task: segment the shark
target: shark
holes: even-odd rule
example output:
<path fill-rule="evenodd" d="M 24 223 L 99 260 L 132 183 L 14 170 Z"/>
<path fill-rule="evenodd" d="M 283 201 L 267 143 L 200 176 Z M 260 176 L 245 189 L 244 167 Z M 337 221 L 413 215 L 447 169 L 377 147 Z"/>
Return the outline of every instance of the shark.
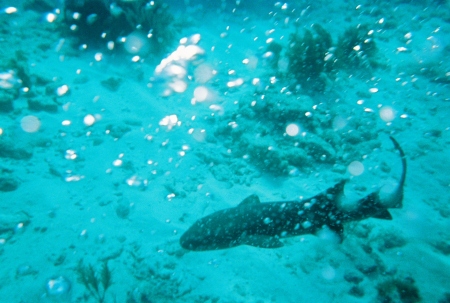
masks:
<path fill-rule="evenodd" d="M 314 196 L 300 201 L 261 202 L 258 196 L 254 194 L 247 197 L 238 206 L 217 211 L 198 220 L 180 237 L 180 245 L 185 249 L 193 251 L 202 251 L 226 249 L 242 245 L 248 245 L 260 248 L 278 248 L 284 246 L 282 239 L 307 234 L 316 234 L 326 228 L 338 236 L 339 242 L 343 239 L 344 224 L 351 221 L 359 221 L 369 218 L 374 218 L 386 220 L 393 220 L 389 208 L 401 208 L 403 204 L 403 189 L 405 181 L 407 168 L 406 157 L 399 143 L 391 136 L 390 138 L 399 154 L 402 162 L 402 171 L 399 181 L 389 191 L 385 191 L 380 187 L 363 198 L 357 199 L 355 203 L 351 203 L 352 207 L 345 207 L 344 187 L 348 179 L 344 179 L 325 191 Z"/>

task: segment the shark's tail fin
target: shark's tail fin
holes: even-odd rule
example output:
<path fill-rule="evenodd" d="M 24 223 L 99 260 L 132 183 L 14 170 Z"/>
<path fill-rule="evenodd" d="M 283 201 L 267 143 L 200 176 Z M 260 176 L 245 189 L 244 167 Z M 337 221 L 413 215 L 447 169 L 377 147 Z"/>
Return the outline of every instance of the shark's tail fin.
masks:
<path fill-rule="evenodd" d="M 379 203 L 386 208 L 401 208 L 403 199 L 403 189 L 405 181 L 407 168 L 406 158 L 404 153 L 401 147 L 397 141 L 391 136 L 389 137 L 393 143 L 394 146 L 399 153 L 401 158 L 402 164 L 402 171 L 400 179 L 398 183 L 393 186 L 386 185 L 381 188 L 378 193 L 379 199 Z"/>
<path fill-rule="evenodd" d="M 390 137 L 395 147 L 399 152 L 402 162 L 402 173 L 399 182 L 394 185 L 383 186 L 380 190 L 373 192 L 364 198 L 358 201 L 357 208 L 351 211 L 345 213 L 345 217 L 351 220 L 356 220 L 371 217 L 380 219 L 391 220 L 392 217 L 388 210 L 390 208 L 402 208 L 403 193 L 403 189 L 406 173 L 406 162 L 405 155 L 399 144 L 394 138 Z"/>

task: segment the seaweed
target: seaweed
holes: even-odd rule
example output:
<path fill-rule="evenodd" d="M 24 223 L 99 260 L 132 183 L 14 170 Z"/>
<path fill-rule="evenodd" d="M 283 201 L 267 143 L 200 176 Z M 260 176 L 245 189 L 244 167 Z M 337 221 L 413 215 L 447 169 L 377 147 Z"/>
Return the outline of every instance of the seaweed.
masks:
<path fill-rule="evenodd" d="M 332 43 L 332 39 L 330 34 L 318 24 L 314 24 L 312 28 L 314 32 L 308 29 L 304 29 L 304 35 L 300 36 L 297 29 L 295 33 L 291 34 L 289 40 L 289 47 L 287 52 L 287 56 L 289 60 L 289 65 L 288 69 L 290 74 L 296 79 L 297 83 L 301 85 L 303 89 L 314 92 L 323 92 L 326 87 L 326 79 L 322 74 L 331 74 L 333 67 L 333 62 L 329 60 Z"/>
<path fill-rule="evenodd" d="M 378 50 L 373 37 L 373 32 L 367 24 L 359 24 L 355 27 L 347 28 L 342 36 L 338 40 L 335 51 L 336 63 L 339 69 L 351 69 L 374 68 L 379 66 L 375 58 Z"/>
<path fill-rule="evenodd" d="M 156 53 L 160 53 L 166 50 L 174 40 L 176 35 L 179 30 L 176 25 L 174 16 L 170 12 L 167 4 L 154 1 L 148 2 L 144 0 L 138 0 L 140 1 L 124 2 L 121 5 L 125 13 L 125 16 L 129 26 L 141 32 L 148 37 L 151 45 L 152 51 Z"/>
<path fill-rule="evenodd" d="M 125 37 L 134 32 L 137 32 L 147 39 L 150 45 L 150 52 L 159 54 L 166 50 L 174 40 L 176 35 L 181 29 L 180 23 L 170 12 L 168 5 L 159 1 L 148 1 L 144 0 L 126 1 L 120 1 L 110 5 L 107 0 L 93 0 L 87 1 L 65 0 L 64 13 L 66 29 L 66 33 L 77 38 L 79 43 L 89 43 L 97 47 L 107 44 L 105 42 L 116 41 L 121 37 Z"/>
<path fill-rule="evenodd" d="M 64 14 L 64 20 L 67 26 L 67 33 L 78 38 L 80 43 L 90 43 L 96 45 L 103 43 L 102 34 L 110 32 L 111 15 L 106 1 L 102 0 L 79 1 L 75 0 L 65 0 L 63 12 Z"/>
<path fill-rule="evenodd" d="M 266 51 L 272 54 L 273 56 L 270 61 L 270 63 L 271 67 L 275 69 L 278 67 L 278 63 L 282 49 L 282 45 L 274 41 L 267 45 Z"/>
<path fill-rule="evenodd" d="M 100 303 L 106 302 L 105 301 L 106 292 L 113 283 L 112 278 L 112 272 L 109 268 L 106 260 L 102 264 L 99 272 L 95 270 L 94 266 L 92 264 L 84 265 L 82 260 L 80 260 L 76 269 L 78 277 L 78 282 L 82 283 L 93 297 Z"/>
<path fill-rule="evenodd" d="M 377 59 L 378 50 L 373 35 L 374 31 L 369 29 L 369 25 L 361 24 L 347 28 L 344 33 L 334 45 L 331 34 L 318 24 L 312 24 L 311 29 L 305 29 L 303 36 L 300 35 L 298 29 L 290 35 L 288 48 L 286 55 L 289 61 L 288 71 L 302 88 L 308 92 L 315 92 L 322 93 L 326 90 L 327 82 L 335 77 L 338 70 L 360 71 L 365 72 L 383 66 Z"/>

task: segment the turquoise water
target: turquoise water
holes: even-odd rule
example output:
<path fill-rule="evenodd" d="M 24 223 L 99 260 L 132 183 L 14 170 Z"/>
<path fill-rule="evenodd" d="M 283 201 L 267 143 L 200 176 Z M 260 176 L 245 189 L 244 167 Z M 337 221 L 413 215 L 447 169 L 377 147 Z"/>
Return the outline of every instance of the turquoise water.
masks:
<path fill-rule="evenodd" d="M 449 161 L 450 5 L 447 1 L 284 2 L 254 1 L 148 1 L 68 0 L 2 1 L 0 8 L 0 302 L 440 302 L 450 302 L 450 228 Z M 401 148 L 407 168 L 403 185 Z"/>

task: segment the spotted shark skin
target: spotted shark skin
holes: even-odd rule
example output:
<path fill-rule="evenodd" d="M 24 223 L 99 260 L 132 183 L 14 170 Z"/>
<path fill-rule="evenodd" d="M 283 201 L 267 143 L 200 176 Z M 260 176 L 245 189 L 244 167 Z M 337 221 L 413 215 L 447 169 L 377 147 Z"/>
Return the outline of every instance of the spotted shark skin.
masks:
<path fill-rule="evenodd" d="M 238 206 L 218 211 L 196 221 L 180 238 L 180 245 L 187 250 L 200 251 L 225 249 L 243 245 L 248 245 L 263 248 L 276 248 L 284 246 L 280 239 L 306 234 L 315 234 L 326 226 L 342 239 L 344 229 L 343 224 L 347 222 L 363 220 L 370 217 L 380 219 L 393 220 L 388 208 L 401 208 L 403 199 L 403 189 L 405 181 L 407 166 L 404 152 L 396 140 L 390 137 L 401 158 L 402 164 L 402 174 L 396 187 L 389 195 L 381 197 L 379 190 L 374 192 L 359 200 L 353 210 L 344 210 L 340 205 L 346 181 L 345 179 L 323 192 L 313 197 L 300 201 L 292 201 L 270 202 L 261 203 L 257 195 L 252 195 L 243 200 Z"/>

